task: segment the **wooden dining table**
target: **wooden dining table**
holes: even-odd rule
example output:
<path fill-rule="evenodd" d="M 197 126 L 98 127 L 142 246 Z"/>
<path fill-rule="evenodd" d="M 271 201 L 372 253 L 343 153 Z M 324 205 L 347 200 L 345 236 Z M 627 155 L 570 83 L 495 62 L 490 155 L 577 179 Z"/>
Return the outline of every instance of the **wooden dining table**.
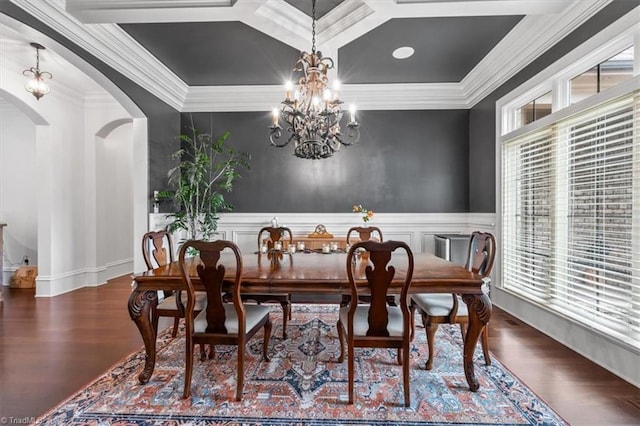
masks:
<path fill-rule="evenodd" d="M 271 252 L 264 254 L 242 254 L 242 292 L 255 293 L 273 293 L 350 294 L 351 290 L 347 276 L 346 254 L 342 252 L 326 254 L 311 252 L 290 254 L 283 252 Z M 474 373 L 473 357 L 478 338 L 483 327 L 490 319 L 492 308 L 482 277 L 469 271 L 463 267 L 428 253 L 416 253 L 414 257 L 414 270 L 409 293 L 459 293 L 468 307 L 469 323 L 464 343 L 463 360 L 464 372 L 471 391 L 477 391 L 480 385 Z M 131 318 L 139 329 L 144 343 L 146 354 L 145 366 L 138 378 L 141 384 L 147 383 L 154 371 L 156 354 L 156 332 L 152 324 L 152 314 L 158 303 L 158 290 L 186 290 L 177 261 L 167 265 L 135 275 L 133 289 L 128 301 L 128 308 Z M 399 294 L 406 271 L 406 259 L 401 259 L 402 254 L 393 258 L 390 264 L 397 269 L 389 293 Z M 365 268 L 369 260 L 364 257 L 357 259 L 354 269 L 356 281 L 365 282 Z M 187 264 L 195 286 L 200 286 L 196 271 L 197 258 L 190 258 Z M 226 277 L 233 278 L 236 267 L 227 262 Z M 221 258 L 224 265 L 225 256 Z"/>

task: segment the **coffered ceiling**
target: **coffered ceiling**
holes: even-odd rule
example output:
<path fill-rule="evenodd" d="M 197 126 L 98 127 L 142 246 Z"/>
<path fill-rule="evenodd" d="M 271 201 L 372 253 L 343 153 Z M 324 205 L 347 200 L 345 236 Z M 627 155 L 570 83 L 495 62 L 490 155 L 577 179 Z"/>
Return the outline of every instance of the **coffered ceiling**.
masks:
<path fill-rule="evenodd" d="M 343 100 L 356 103 L 360 109 L 392 109 L 469 108 L 606 5 L 608 0 L 317 0 L 316 47 L 336 62 L 336 69 L 331 77 L 341 80 Z M 284 82 L 292 78 L 292 69 L 301 51 L 310 51 L 312 35 L 311 0 L 35 0 L 10 0 L 181 111 L 268 111 L 282 100 Z M 406 46 L 414 49 L 414 55 L 406 59 L 396 59 L 391 55 L 395 49 Z"/>

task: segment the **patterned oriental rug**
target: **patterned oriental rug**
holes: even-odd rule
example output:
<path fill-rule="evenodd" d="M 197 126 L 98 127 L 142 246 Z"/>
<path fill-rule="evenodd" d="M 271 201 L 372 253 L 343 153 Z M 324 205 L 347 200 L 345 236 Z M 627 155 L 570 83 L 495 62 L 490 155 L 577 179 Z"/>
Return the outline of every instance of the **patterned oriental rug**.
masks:
<path fill-rule="evenodd" d="M 401 367 L 397 364 L 395 349 L 356 349 L 356 373 L 355 404 L 347 404 L 347 362 L 337 363 L 340 347 L 336 329 L 337 308 L 329 305 L 294 305 L 293 318 L 288 325 L 289 339 L 282 340 L 281 307 L 274 307 L 270 362 L 261 362 L 262 339 L 257 334 L 246 347 L 244 398 L 239 403 L 234 400 L 236 385 L 236 348 L 228 346 L 217 346 L 215 360 L 200 361 L 197 349 L 191 399 L 182 399 L 184 376 L 184 341 L 181 336 L 171 339 L 169 328 L 160 334 L 157 344 L 158 350 L 156 368 L 148 384 L 140 385 L 137 378 L 144 365 L 144 349 L 129 356 L 85 388 L 39 419 L 41 424 L 206 425 L 210 424 L 309 425 L 451 425 L 563 425 L 568 424 L 492 356 L 492 366 L 485 366 L 479 344 L 475 359 L 475 371 L 482 388 L 475 393 L 469 391 L 462 367 L 462 343 L 459 326 L 440 326 L 436 340 L 436 355 L 432 371 L 423 368 L 427 357 L 425 331 L 419 326 L 411 351 L 411 407 L 404 408 Z"/>

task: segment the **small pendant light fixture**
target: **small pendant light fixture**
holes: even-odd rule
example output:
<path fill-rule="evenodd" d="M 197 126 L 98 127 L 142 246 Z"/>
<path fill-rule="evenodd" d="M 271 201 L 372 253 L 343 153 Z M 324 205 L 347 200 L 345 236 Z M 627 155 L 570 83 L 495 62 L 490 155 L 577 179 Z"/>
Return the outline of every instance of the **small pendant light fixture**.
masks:
<path fill-rule="evenodd" d="M 33 78 L 25 85 L 25 88 L 28 92 L 33 94 L 38 101 L 43 95 L 50 93 L 50 87 L 45 82 L 45 78 L 52 79 L 52 74 L 45 71 L 40 71 L 39 66 L 39 51 L 46 49 L 42 45 L 34 42 L 29 44 L 36 49 L 36 67 L 28 69 L 23 71 L 23 75 Z"/>

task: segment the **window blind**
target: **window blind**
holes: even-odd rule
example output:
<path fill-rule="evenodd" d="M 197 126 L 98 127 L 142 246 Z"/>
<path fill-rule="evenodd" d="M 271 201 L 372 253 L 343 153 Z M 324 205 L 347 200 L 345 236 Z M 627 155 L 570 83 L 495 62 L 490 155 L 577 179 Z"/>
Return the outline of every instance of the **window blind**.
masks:
<path fill-rule="evenodd" d="M 502 147 L 503 287 L 539 304 L 640 349 L 640 96 L 636 92 L 595 107 L 526 134 L 504 141 Z"/>

